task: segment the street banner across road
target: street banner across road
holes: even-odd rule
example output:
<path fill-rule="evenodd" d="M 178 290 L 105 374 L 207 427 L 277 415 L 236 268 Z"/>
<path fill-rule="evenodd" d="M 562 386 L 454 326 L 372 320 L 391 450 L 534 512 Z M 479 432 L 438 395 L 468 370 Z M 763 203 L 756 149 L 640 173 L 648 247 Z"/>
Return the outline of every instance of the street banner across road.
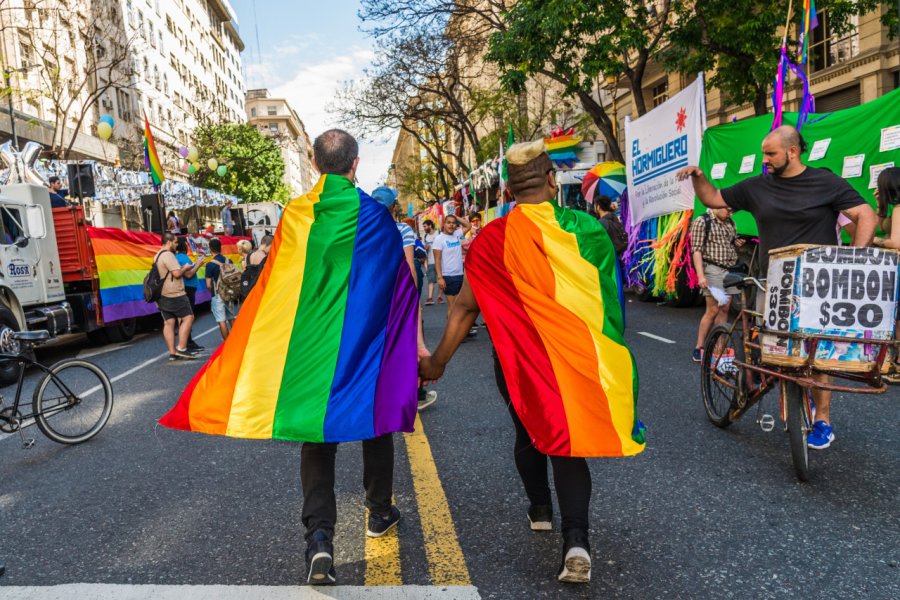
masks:
<path fill-rule="evenodd" d="M 699 163 L 702 135 L 706 127 L 706 115 L 704 95 L 704 80 L 702 72 L 697 80 L 673 97 L 635 121 L 626 118 L 625 125 L 626 147 L 626 168 L 631 222 L 637 224 L 650 218 L 694 208 L 694 192 L 690 181 L 678 182 L 675 177 L 675 172 L 682 167 Z"/>

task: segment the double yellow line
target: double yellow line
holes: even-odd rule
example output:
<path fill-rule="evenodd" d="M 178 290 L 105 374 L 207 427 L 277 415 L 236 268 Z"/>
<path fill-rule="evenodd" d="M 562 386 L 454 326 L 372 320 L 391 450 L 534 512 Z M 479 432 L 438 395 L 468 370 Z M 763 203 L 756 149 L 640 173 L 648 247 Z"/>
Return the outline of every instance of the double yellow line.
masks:
<path fill-rule="evenodd" d="M 452 518 L 444 490 L 439 478 L 429 443 L 420 418 L 416 415 L 415 432 L 404 436 L 407 447 L 407 451 L 425 546 L 426 557 L 428 561 L 431 584 L 437 586 L 470 586 L 471 581 Z M 399 537 L 395 531 L 380 538 L 366 538 L 365 553 L 366 563 L 365 586 L 397 586 L 402 584 Z"/>

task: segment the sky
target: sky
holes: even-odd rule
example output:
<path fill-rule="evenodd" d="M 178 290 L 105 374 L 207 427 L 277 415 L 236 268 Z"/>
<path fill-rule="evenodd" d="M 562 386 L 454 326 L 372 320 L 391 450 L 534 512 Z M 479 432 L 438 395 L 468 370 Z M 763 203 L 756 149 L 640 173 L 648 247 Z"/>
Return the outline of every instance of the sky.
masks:
<path fill-rule="evenodd" d="M 240 33 L 246 47 L 242 55 L 247 89 L 268 88 L 272 96 L 285 98 L 302 120 L 311 139 L 326 129 L 339 125 L 337 116 L 327 113 L 326 108 L 343 82 L 362 78 L 364 69 L 374 57 L 374 41 L 359 30 L 359 0 L 230 0 L 238 16 Z M 360 163 L 357 175 L 361 188 L 369 191 L 384 181 L 391 160 L 397 132 L 386 132 L 385 138 L 377 140 L 360 140 Z"/>

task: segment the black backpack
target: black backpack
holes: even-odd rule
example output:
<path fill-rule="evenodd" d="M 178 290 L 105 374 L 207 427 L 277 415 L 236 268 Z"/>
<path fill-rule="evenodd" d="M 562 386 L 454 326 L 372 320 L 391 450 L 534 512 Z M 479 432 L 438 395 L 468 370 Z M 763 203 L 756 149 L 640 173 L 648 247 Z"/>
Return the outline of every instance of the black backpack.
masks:
<path fill-rule="evenodd" d="M 255 285 L 263 269 L 268 257 L 268 254 L 261 262 L 255 265 L 249 264 L 249 260 L 242 273 L 241 278 L 241 301 L 245 300 Z"/>
<path fill-rule="evenodd" d="M 157 265 L 159 258 L 165 251 L 157 255 L 150 270 L 145 277 L 143 283 L 143 292 L 144 298 L 147 303 L 154 303 L 158 301 L 162 294 L 162 290 L 166 277 L 160 277 Z"/>

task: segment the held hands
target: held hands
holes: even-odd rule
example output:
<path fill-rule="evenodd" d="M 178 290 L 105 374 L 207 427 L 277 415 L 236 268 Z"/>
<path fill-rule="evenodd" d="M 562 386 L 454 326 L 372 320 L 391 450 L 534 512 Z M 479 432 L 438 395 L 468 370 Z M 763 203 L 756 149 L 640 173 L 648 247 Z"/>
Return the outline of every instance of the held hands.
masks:
<path fill-rule="evenodd" d="M 435 362 L 432 356 L 429 356 L 420 358 L 419 365 L 419 376 L 423 383 L 426 383 L 436 381 L 443 376 L 445 367 Z"/>
<path fill-rule="evenodd" d="M 699 167 L 695 166 L 686 166 L 676 172 L 676 177 L 678 181 L 683 181 L 690 177 L 700 177 L 704 175 L 703 171 Z"/>

